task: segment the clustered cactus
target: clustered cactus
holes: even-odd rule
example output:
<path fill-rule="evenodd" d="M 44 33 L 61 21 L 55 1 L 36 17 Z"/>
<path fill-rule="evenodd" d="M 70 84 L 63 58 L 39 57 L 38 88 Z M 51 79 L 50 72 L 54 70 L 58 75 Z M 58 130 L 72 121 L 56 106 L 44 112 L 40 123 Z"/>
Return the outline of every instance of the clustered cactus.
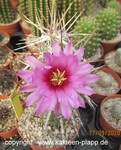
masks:
<path fill-rule="evenodd" d="M 117 119 L 121 119 L 121 101 L 117 102 L 112 106 L 112 108 L 111 112 L 113 117 Z"/>
<path fill-rule="evenodd" d="M 24 14 L 29 20 L 35 24 L 38 24 L 38 21 L 41 21 L 41 25 L 42 23 L 45 27 L 47 24 L 45 23 L 50 22 L 50 16 L 49 12 L 51 8 L 52 4 L 52 0 L 43 0 L 45 1 L 39 0 L 20 0 L 19 9 L 20 14 Z M 32 25 L 31 27 L 32 29 L 32 34 L 36 36 L 40 36 L 41 34 L 39 29 Z M 46 18 L 46 22 L 45 20 Z"/>
<path fill-rule="evenodd" d="M 98 74 L 100 78 L 96 83 L 102 87 L 106 87 L 105 88 L 112 86 L 111 85 L 110 77 L 108 75 L 106 76 L 105 77 L 105 72 L 101 71 L 97 72 L 97 74 Z"/>
<path fill-rule="evenodd" d="M 107 7 L 112 8 L 119 12 L 119 15 L 121 15 L 121 6 L 119 2 L 115 0 L 113 0 L 111 1 L 106 4 L 106 8 L 109 8 Z"/>
<path fill-rule="evenodd" d="M 16 18 L 16 15 L 11 3 L 10 0 L 0 0 L 0 23 L 5 24 L 13 22 Z"/>
<path fill-rule="evenodd" d="M 95 18 L 91 17 L 82 17 L 79 21 L 78 19 L 76 26 L 75 24 L 75 29 L 78 34 L 75 38 L 75 42 L 78 43 L 76 42 L 81 41 L 80 45 L 81 43 L 82 47 L 85 43 L 85 53 L 84 57 L 87 58 L 91 57 L 91 56 L 95 55 L 95 54 L 97 51 L 99 47 L 100 38 L 98 26 Z M 82 34 L 86 34 L 86 35 L 82 35 Z M 85 40 L 81 40 L 83 39 L 85 38 Z M 86 36 L 86 38 L 84 37 Z"/>
<path fill-rule="evenodd" d="M 111 40 L 117 36 L 121 22 L 119 13 L 114 9 L 112 8 L 107 8 L 105 9 L 99 13 L 99 15 L 97 17 L 98 22 L 100 26 L 100 31 L 102 40 Z"/>
<path fill-rule="evenodd" d="M 116 51 L 115 57 L 115 61 L 117 65 L 121 66 L 121 48 L 118 48 Z"/>

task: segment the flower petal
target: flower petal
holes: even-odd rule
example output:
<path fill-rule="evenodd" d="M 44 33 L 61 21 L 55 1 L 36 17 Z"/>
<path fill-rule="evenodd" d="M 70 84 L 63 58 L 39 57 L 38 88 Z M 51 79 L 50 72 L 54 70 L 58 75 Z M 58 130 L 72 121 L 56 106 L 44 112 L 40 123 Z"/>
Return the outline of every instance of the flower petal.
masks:
<path fill-rule="evenodd" d="M 86 106 L 84 100 L 81 96 L 78 96 L 78 100 L 80 105 L 80 107 L 85 108 L 86 108 Z"/>
<path fill-rule="evenodd" d="M 23 79 L 27 82 L 31 82 L 32 80 L 32 78 L 33 72 L 28 70 L 21 70 L 17 73 L 17 77 L 18 76 Z"/>
<path fill-rule="evenodd" d="M 76 55 L 79 61 L 83 58 L 84 52 L 84 48 L 80 48 L 80 49 L 76 51 L 75 55 Z"/>
<path fill-rule="evenodd" d="M 43 67 L 43 64 L 39 61 L 33 56 L 26 56 L 25 59 L 26 63 L 28 63 L 34 70 L 37 66 L 39 68 Z"/>
<path fill-rule="evenodd" d="M 36 87 L 32 85 L 26 85 L 24 86 L 23 86 L 19 89 L 23 92 L 30 92 L 34 91 Z"/>
<path fill-rule="evenodd" d="M 59 56 L 60 52 L 61 52 L 61 48 L 59 44 L 58 43 L 54 43 L 52 47 L 53 49 L 53 53 L 55 56 Z"/>
<path fill-rule="evenodd" d="M 66 46 L 64 50 L 64 54 L 68 55 L 72 54 L 74 47 L 73 49 L 73 45 L 71 41 L 66 45 Z"/>

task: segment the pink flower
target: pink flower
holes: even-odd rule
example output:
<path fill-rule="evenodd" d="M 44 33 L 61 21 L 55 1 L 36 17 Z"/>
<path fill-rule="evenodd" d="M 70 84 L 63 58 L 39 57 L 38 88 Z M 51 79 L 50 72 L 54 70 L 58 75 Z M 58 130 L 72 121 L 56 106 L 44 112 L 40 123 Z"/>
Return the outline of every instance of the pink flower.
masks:
<path fill-rule="evenodd" d="M 26 102 L 26 106 L 30 106 L 34 104 L 35 103 L 37 103 L 36 114 L 40 115 L 45 112 L 47 113 L 51 111 L 55 111 L 54 112 L 57 117 L 60 113 L 61 114 L 67 119 L 69 119 L 73 108 L 77 108 L 81 107 L 85 108 L 85 103 L 83 99 L 80 94 L 89 95 L 93 94 L 95 92 L 89 86 L 89 84 L 94 83 L 99 78 L 95 75 L 90 73 L 92 72 L 93 66 L 86 62 L 81 61 L 84 54 L 84 50 L 82 47 L 73 54 L 73 50 L 74 50 L 73 46 L 71 42 L 69 42 L 65 48 L 63 52 L 60 46 L 56 43 L 53 44 L 53 55 L 48 52 L 44 54 L 45 58 L 45 62 L 43 63 L 39 61 L 35 58 L 33 56 L 29 56 L 24 59 L 26 59 L 26 63 L 29 64 L 32 69 L 30 70 L 25 70 L 19 71 L 17 75 L 23 79 L 28 83 L 20 89 L 24 92 L 33 92 L 27 97 Z"/>

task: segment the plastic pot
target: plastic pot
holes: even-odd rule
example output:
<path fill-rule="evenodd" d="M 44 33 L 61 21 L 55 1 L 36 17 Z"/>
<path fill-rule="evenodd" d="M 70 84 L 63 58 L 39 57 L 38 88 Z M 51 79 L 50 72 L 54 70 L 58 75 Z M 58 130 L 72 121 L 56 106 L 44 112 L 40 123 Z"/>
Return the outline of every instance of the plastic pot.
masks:
<path fill-rule="evenodd" d="M 17 136 L 18 131 L 17 133 L 17 128 L 16 127 L 6 132 L 0 132 L 0 138 L 7 139 L 14 137 L 16 134 Z M 9 98 L 9 96 L 0 96 L 0 101 L 2 99 L 3 100 L 4 99 L 5 100 Z"/>
<path fill-rule="evenodd" d="M 121 130 L 118 129 L 113 127 L 110 123 L 110 122 L 107 121 L 104 116 L 101 108 L 102 108 L 102 107 L 105 102 L 106 101 L 110 99 L 117 98 L 115 97 L 120 98 L 121 98 L 121 95 L 117 94 L 115 95 L 106 97 L 102 102 L 100 108 L 100 114 L 99 121 L 102 128 L 107 131 L 112 131 L 110 132 L 116 131 L 120 132 L 120 135 L 116 134 L 118 135 L 112 135 L 117 138 L 121 137 Z"/>
<path fill-rule="evenodd" d="M 112 70 L 108 68 L 104 67 L 102 67 L 98 69 L 97 72 L 99 71 L 103 71 L 104 72 L 112 75 L 115 80 L 116 80 L 119 85 L 117 91 L 115 93 L 108 95 L 109 96 L 113 95 L 119 92 L 121 88 L 121 80 L 119 76 Z M 105 97 L 106 99 L 107 95 L 95 94 L 94 94 L 90 96 L 93 101 L 98 104 L 100 104 Z"/>

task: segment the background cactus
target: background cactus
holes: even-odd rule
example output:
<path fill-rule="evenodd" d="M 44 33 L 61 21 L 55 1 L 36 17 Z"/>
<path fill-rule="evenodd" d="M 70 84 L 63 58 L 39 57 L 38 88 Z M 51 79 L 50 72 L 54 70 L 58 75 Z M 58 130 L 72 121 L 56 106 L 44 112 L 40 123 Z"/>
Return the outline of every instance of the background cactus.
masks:
<path fill-rule="evenodd" d="M 50 18 L 49 9 L 51 9 L 52 4 L 52 0 L 20 0 L 19 9 L 20 14 L 22 14 L 22 13 L 30 20 L 35 24 L 38 24 L 38 20 L 41 21 L 41 25 L 42 23 L 45 27 L 47 25 L 45 20 L 43 19 L 43 15 L 46 18 L 47 22 L 50 22 Z M 40 36 L 41 35 L 40 30 L 33 25 L 31 25 L 32 30 L 32 34 L 36 36 Z M 37 17 L 39 17 L 38 19 L 37 21 Z"/>
<path fill-rule="evenodd" d="M 109 2 L 106 4 L 107 9 L 109 6 L 109 8 L 113 8 L 114 9 L 118 12 L 119 12 L 119 15 L 121 15 L 121 6 L 119 2 L 115 0 L 113 0 Z"/>
<path fill-rule="evenodd" d="M 76 17 L 77 16 L 82 13 L 83 16 L 85 9 L 85 0 L 57 0 L 57 5 L 60 16 L 62 16 L 62 12 L 63 14 L 69 7 L 70 5 L 70 8 L 67 13 L 66 16 L 65 21 L 68 22 L 76 13 L 76 15 L 70 22 L 67 27 L 71 25 L 75 19 Z M 72 6 L 71 4 L 72 2 Z"/>
<path fill-rule="evenodd" d="M 98 26 L 95 18 L 91 17 L 85 17 L 87 16 L 83 17 L 79 20 L 78 19 L 76 26 L 75 24 L 75 28 L 76 32 L 80 35 L 77 35 L 75 38 L 75 43 L 78 43 L 78 41 L 81 41 L 81 46 L 85 45 L 84 48 L 85 46 L 85 56 L 83 57 L 88 58 L 94 55 L 95 55 L 95 54 L 99 47 L 100 38 L 98 37 L 100 36 L 98 30 Z M 81 40 L 85 37 L 86 36 L 85 40 Z M 86 34 L 87 35 L 82 35 L 82 34 Z M 85 44 L 86 42 L 86 45 Z M 80 48 L 80 45 L 79 46 Z"/>
<path fill-rule="evenodd" d="M 113 104 L 111 112 L 114 118 L 119 119 L 121 119 L 121 101 L 118 101 L 120 102 L 115 102 L 117 103 Z"/>
<path fill-rule="evenodd" d="M 121 66 L 121 48 L 118 48 L 115 55 L 115 61 L 117 65 Z"/>
<path fill-rule="evenodd" d="M 99 10 L 98 5 L 98 1 L 96 0 L 85 0 L 85 11 L 86 15 L 91 16 L 93 16 L 97 15 L 97 11 Z M 98 8 L 98 9 L 97 10 L 97 8 Z"/>
<path fill-rule="evenodd" d="M 102 87 L 107 87 L 111 86 L 110 76 L 109 78 L 108 74 L 106 77 L 105 72 L 101 71 L 99 71 L 98 73 L 97 71 L 97 76 L 98 74 L 100 78 L 97 82 L 97 84 L 101 86 Z"/>
<path fill-rule="evenodd" d="M 5 24 L 13 22 L 16 18 L 16 16 L 15 12 L 13 8 L 10 0 L 0 0 L 0 23 Z"/>
<path fill-rule="evenodd" d="M 119 13 L 114 9 L 112 8 L 107 8 L 105 9 L 99 13 L 98 17 L 97 15 L 97 20 L 100 26 L 100 31 L 102 40 L 111 40 L 116 37 L 119 31 L 119 28 L 121 24 L 121 21 Z"/>

